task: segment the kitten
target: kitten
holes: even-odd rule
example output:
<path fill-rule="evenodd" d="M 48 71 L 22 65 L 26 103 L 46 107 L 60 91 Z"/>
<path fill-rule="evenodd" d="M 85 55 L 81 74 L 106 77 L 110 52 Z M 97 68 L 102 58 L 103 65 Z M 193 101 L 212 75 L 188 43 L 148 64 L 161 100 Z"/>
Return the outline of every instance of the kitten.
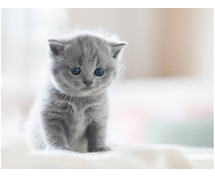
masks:
<path fill-rule="evenodd" d="M 115 78 L 119 67 L 119 62 L 123 48 L 128 44 L 114 37 L 90 31 L 78 31 L 69 37 L 61 39 L 53 39 L 49 40 L 50 54 L 50 65 L 49 78 L 44 89 L 38 98 L 32 110 L 32 116 L 29 122 L 28 132 L 30 137 L 30 141 L 36 149 L 61 149 L 82 152 L 86 151 L 91 152 L 106 151 L 110 150 L 105 143 L 106 126 L 108 115 L 108 106 L 106 90 Z"/>

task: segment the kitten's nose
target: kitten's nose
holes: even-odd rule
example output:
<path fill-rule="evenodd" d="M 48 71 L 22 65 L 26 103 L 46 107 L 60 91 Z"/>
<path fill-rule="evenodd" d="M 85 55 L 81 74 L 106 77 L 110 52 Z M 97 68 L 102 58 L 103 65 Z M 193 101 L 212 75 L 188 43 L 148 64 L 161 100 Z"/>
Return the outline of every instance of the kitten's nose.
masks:
<path fill-rule="evenodd" d="M 90 86 L 93 82 L 94 81 L 90 81 L 86 80 L 88 81 L 84 81 L 82 82 L 88 86 Z"/>

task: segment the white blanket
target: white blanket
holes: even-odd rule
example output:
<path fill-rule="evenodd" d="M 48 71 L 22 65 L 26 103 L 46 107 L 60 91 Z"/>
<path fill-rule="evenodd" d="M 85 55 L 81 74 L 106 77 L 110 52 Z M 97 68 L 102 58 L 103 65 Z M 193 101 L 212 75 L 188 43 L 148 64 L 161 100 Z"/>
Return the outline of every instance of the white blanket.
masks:
<path fill-rule="evenodd" d="M 2 168 L 20 168 L 24 169 L 29 168 L 33 168 L 66 169 L 78 168 L 87 169 L 120 169 L 124 168 L 131 169 L 139 168 L 152 169 L 156 168 L 160 169 L 171 168 L 184 168 L 188 169 L 193 168 L 213 168 L 213 149 L 204 149 L 180 147 L 175 146 L 159 145 L 144 145 L 129 147 L 114 147 L 111 151 L 107 152 L 91 153 L 81 153 L 61 151 L 31 151 L 27 146 L 20 143 L 18 144 L 2 148 Z"/>

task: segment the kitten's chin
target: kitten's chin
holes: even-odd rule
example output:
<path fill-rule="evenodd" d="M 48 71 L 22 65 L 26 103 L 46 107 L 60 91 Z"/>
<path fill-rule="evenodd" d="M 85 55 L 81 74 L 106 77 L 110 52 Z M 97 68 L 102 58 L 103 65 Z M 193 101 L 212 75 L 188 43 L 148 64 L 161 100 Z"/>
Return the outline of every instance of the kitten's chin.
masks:
<path fill-rule="evenodd" d="M 62 93 L 63 93 L 69 96 L 78 97 L 94 96 L 102 94 L 105 90 L 97 89 L 99 90 L 91 89 L 86 89 L 88 88 L 80 89 L 73 89 L 71 90 L 59 88 L 57 87 L 56 89 Z"/>
<path fill-rule="evenodd" d="M 86 88 L 82 88 L 84 89 L 76 90 L 76 92 L 74 92 L 74 91 L 69 94 L 72 96 L 79 97 L 94 96 L 99 95 L 105 92 L 107 90 L 105 89 L 97 89 L 91 88 L 93 89 L 88 88 L 90 89 Z"/>

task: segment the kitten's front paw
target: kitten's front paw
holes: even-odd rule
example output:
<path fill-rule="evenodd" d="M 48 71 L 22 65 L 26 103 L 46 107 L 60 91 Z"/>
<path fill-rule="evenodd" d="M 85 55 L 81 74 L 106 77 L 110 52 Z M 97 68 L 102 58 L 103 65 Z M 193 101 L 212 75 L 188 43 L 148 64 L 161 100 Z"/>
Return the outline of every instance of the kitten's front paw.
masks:
<path fill-rule="evenodd" d="M 106 151 L 110 151 L 110 148 L 106 146 L 102 146 L 104 147 L 92 147 L 88 148 L 88 152 L 97 152 Z"/>
<path fill-rule="evenodd" d="M 62 150 L 71 151 L 73 150 L 69 147 L 60 147 L 59 149 Z"/>
<path fill-rule="evenodd" d="M 73 150 L 69 147 L 65 147 L 65 146 L 60 147 L 56 146 L 58 147 L 54 146 L 48 146 L 47 145 L 46 150 L 62 150 L 67 151 L 71 151 Z"/>

